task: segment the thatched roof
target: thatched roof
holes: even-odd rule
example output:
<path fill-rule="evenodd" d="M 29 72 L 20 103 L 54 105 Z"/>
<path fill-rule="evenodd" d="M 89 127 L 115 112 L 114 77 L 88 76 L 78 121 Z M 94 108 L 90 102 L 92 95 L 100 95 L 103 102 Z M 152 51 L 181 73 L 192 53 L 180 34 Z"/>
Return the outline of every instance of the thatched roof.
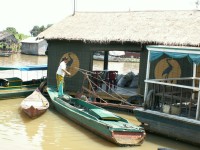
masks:
<path fill-rule="evenodd" d="M 13 43 L 11 42 L 17 43 L 18 42 L 14 35 L 6 31 L 2 31 L 1 33 L 0 31 L 0 42 Z"/>
<path fill-rule="evenodd" d="M 125 42 L 129 42 L 145 44 L 154 44 L 175 45 L 200 46 L 200 11 L 156 11 L 154 12 L 133 12 L 111 13 L 77 13 L 73 16 L 69 16 L 60 22 L 52 26 L 48 29 L 41 33 L 38 37 L 40 38 L 44 38 L 47 40 L 80 40 L 86 42 L 91 42 L 106 43 L 111 41 L 124 43 Z"/>
<path fill-rule="evenodd" d="M 0 41 L 1 41 L 10 36 L 12 34 L 10 33 L 5 31 L 1 31 L 3 32 L 0 32 Z"/>

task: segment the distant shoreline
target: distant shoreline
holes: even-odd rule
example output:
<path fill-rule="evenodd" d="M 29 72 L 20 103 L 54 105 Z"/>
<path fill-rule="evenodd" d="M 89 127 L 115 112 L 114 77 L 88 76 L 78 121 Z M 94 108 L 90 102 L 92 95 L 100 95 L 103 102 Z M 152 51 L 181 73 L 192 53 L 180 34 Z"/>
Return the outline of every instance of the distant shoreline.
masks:
<path fill-rule="evenodd" d="M 140 61 L 140 59 L 138 58 L 133 58 L 131 57 L 127 58 L 123 57 L 109 56 L 108 59 L 108 61 L 113 62 L 130 62 L 139 63 Z M 102 61 L 104 60 L 104 56 L 102 55 L 93 55 L 93 59 L 95 60 Z"/>

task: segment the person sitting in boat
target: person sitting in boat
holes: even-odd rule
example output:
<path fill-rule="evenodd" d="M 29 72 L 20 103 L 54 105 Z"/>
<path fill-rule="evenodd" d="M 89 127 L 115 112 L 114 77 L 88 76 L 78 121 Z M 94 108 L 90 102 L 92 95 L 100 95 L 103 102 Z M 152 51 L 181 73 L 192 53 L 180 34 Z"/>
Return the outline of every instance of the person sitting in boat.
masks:
<path fill-rule="evenodd" d="M 71 74 L 71 73 L 67 71 L 67 65 L 66 65 L 69 60 L 67 57 L 64 57 L 59 65 L 59 66 L 56 73 L 57 86 L 58 90 L 58 97 L 60 98 L 64 98 L 63 95 L 64 95 L 63 91 L 64 85 L 64 77 L 65 75 L 70 76 Z"/>

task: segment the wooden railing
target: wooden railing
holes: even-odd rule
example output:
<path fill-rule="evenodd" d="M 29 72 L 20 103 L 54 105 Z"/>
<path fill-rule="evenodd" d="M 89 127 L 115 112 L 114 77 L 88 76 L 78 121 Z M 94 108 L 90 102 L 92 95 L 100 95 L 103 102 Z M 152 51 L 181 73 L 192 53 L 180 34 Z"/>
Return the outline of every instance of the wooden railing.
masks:
<path fill-rule="evenodd" d="M 198 120 L 200 119 L 200 78 L 194 77 L 188 77 L 186 78 L 180 78 L 160 79 L 153 79 L 145 80 L 146 83 L 148 88 L 148 92 L 146 92 L 145 97 L 145 107 L 152 110 L 155 110 L 171 114 L 178 115 L 190 118 L 194 118 Z"/>

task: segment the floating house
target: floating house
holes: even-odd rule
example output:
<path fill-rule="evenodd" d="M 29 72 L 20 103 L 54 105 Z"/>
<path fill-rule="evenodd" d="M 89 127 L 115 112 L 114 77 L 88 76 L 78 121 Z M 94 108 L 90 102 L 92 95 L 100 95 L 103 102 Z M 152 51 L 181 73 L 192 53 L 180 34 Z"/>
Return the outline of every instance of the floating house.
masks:
<path fill-rule="evenodd" d="M 109 51 L 125 51 L 142 52 L 142 45 L 138 43 L 131 42 L 131 38 L 135 35 L 129 35 L 128 31 L 125 31 L 128 25 L 130 28 L 130 32 L 133 28 L 131 26 L 131 22 L 127 22 L 127 25 L 122 24 L 124 16 L 127 20 L 130 15 L 134 15 L 129 13 L 77 13 L 73 16 L 69 16 L 62 21 L 52 26 L 40 34 L 38 37 L 47 40 L 48 44 L 48 60 L 54 60 L 53 62 L 49 61 L 49 65 L 51 66 L 49 73 L 48 83 L 56 86 L 55 74 L 61 58 L 65 56 L 70 57 L 71 63 L 71 68 L 72 76 L 66 79 L 68 84 L 65 88 L 66 91 L 71 92 L 76 92 L 81 90 L 84 76 L 81 72 L 81 68 L 83 70 L 93 71 L 93 53 L 99 51 L 103 51 L 109 55 Z M 117 25 L 113 25 L 110 18 L 114 19 Z M 104 64 L 103 70 L 110 70 L 107 68 L 107 64 Z M 100 24 L 99 24 L 101 19 L 101 28 L 97 28 Z M 119 18 L 123 19 L 120 22 Z M 121 24 L 121 26 L 118 25 Z"/>
<path fill-rule="evenodd" d="M 145 105 L 144 109 L 135 111 L 135 115 L 140 122 L 144 125 L 147 130 L 199 145 L 200 129 L 200 120 L 199 116 L 200 112 L 199 80 L 200 72 L 199 62 L 200 42 L 200 11 L 152 11 L 150 12 L 134 12 L 112 13 L 75 13 L 75 15 L 67 17 L 65 19 L 49 28 L 40 34 L 38 38 L 47 40 L 48 44 L 48 85 L 56 85 L 55 73 L 62 57 L 66 56 L 70 58 L 70 71 L 72 76 L 65 79 L 67 84 L 65 91 L 69 92 L 80 91 L 83 86 L 83 81 L 86 76 L 81 73 L 85 70 L 92 71 L 93 65 L 93 53 L 96 51 L 103 51 L 108 54 L 111 51 L 131 51 L 140 53 L 140 65 L 139 74 L 138 93 L 144 96 L 144 101 Z M 105 57 L 104 62 L 104 69 L 109 70 Z"/>
<path fill-rule="evenodd" d="M 2 31 L 1 33 L 0 31 L 0 42 L 3 46 L 1 50 L 7 50 L 6 47 L 9 47 L 13 44 L 17 44 L 18 42 L 14 35 L 6 31 Z"/>
<path fill-rule="evenodd" d="M 46 40 L 44 39 L 38 39 L 35 37 L 30 37 L 21 41 L 22 46 L 21 49 L 21 53 L 31 55 L 45 55 L 46 49 L 47 51 L 48 44 Z"/>
<path fill-rule="evenodd" d="M 140 109 L 135 109 L 134 114 L 139 121 L 141 122 L 145 129 L 155 133 L 161 134 L 169 137 L 196 145 L 200 145 L 200 141 L 198 137 L 200 136 L 200 80 L 199 76 L 200 52 L 200 47 L 185 47 L 157 45 L 147 45 L 148 52 L 147 67 L 147 72 L 145 81 L 144 104 L 144 108 Z"/>
<path fill-rule="evenodd" d="M 146 74 L 147 60 L 148 52 L 145 45 L 152 45 L 156 44 L 163 45 L 171 45 L 182 46 L 186 45 L 193 46 L 199 46 L 198 25 L 198 21 L 200 13 L 197 11 L 157 11 L 155 12 L 134 12 L 112 13 L 75 13 L 75 15 L 67 17 L 59 23 L 55 24 L 40 34 L 38 38 L 47 40 L 48 44 L 48 56 L 49 60 L 55 60 L 53 61 L 49 61 L 50 68 L 49 73 L 50 78 L 48 78 L 49 83 L 56 85 L 55 77 L 55 73 L 61 58 L 65 55 L 69 55 L 74 57 L 72 64 L 73 64 L 72 77 L 65 80 L 69 83 L 65 90 L 73 90 L 77 91 L 82 85 L 82 81 L 83 77 L 77 68 L 92 71 L 93 63 L 92 58 L 94 51 L 125 51 L 140 52 L 139 89 L 139 93 L 143 95 L 144 91 Z M 104 68 L 109 70 L 105 64 Z"/>

